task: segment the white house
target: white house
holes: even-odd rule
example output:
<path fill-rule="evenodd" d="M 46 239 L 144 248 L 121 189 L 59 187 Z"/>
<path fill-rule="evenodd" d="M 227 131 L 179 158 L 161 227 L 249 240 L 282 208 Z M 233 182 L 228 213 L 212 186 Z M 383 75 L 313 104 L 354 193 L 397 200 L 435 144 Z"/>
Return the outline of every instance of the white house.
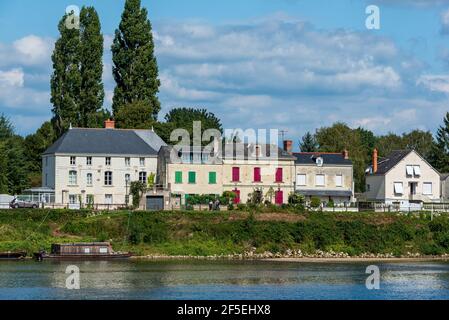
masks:
<path fill-rule="evenodd" d="M 424 202 L 440 202 L 441 188 L 440 177 L 440 173 L 435 169 L 419 154 L 413 150 L 405 150 L 393 151 L 390 155 L 385 158 L 378 159 L 378 152 L 374 149 L 373 156 L 373 164 L 368 168 L 366 176 L 366 189 L 365 196 L 368 201 L 375 201 L 384 203 L 390 205 L 398 205 L 401 207 L 413 207 L 420 208 Z"/>
<path fill-rule="evenodd" d="M 54 203 L 76 207 L 82 204 L 91 204 L 108 205 L 112 207 L 122 206 L 129 203 L 130 183 L 139 180 L 146 183 L 151 173 L 156 174 L 157 166 L 157 158 L 159 150 L 162 146 L 166 145 L 158 135 L 151 130 L 125 130 L 115 129 L 115 121 L 107 120 L 104 129 L 96 129 L 76 128 L 70 129 L 42 154 L 42 187 L 54 190 Z"/>

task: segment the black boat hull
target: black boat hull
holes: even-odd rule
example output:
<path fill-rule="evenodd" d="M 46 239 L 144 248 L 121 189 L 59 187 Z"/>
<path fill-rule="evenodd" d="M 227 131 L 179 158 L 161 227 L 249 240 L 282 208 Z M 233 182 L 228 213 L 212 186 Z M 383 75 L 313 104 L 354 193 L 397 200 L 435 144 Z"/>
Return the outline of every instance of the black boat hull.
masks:
<path fill-rule="evenodd" d="M 0 252 L 0 260 L 20 260 L 25 258 L 26 256 L 26 252 Z"/>
<path fill-rule="evenodd" d="M 34 258 L 39 261 L 48 260 L 64 260 L 79 261 L 94 260 L 98 261 L 113 260 L 129 259 L 132 255 L 128 253 L 124 254 L 106 254 L 96 255 L 94 254 L 86 255 L 81 254 L 65 255 L 48 254 L 34 253 Z"/>

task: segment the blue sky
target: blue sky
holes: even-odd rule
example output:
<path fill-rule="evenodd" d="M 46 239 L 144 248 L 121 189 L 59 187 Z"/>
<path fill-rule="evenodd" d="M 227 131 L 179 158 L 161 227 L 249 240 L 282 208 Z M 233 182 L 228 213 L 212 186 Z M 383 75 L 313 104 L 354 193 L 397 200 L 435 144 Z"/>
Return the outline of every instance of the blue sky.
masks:
<path fill-rule="evenodd" d="M 449 109 L 449 0 L 233 0 L 221 1 L 199 0 L 143 0 L 142 4 L 148 9 L 153 28 L 162 84 L 159 96 L 162 103 L 161 119 L 170 108 L 177 106 L 204 107 L 217 114 L 223 121 L 225 128 L 283 129 L 288 131 L 287 136 L 296 140 L 306 132 L 341 120 L 352 127 L 362 126 L 381 134 L 389 132 L 402 133 L 417 128 L 434 132 Z M 10 117 L 18 133 L 24 135 L 34 132 L 42 122 L 50 118 L 49 83 L 51 72 L 51 52 L 58 36 L 57 24 L 68 5 L 93 5 L 99 13 L 105 38 L 104 79 L 106 93 L 105 106 L 110 107 L 114 85 L 111 73 L 111 56 L 109 50 L 113 33 L 119 22 L 124 0 L 74 1 L 56 0 L 24 0 L 12 1 L 0 0 L 0 111 Z M 365 8 L 372 3 L 380 7 L 381 30 L 368 30 L 365 26 Z"/>

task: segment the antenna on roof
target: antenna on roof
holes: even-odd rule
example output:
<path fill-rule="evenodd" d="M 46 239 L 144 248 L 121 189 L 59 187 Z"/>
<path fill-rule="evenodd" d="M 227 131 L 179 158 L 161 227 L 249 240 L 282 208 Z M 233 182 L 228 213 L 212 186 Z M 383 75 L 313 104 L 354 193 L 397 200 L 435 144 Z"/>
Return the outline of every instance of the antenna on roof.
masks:
<path fill-rule="evenodd" d="M 288 130 L 280 130 L 279 132 L 279 136 L 283 137 L 282 138 L 282 141 L 286 140 L 285 139 L 285 134 L 288 133 Z"/>

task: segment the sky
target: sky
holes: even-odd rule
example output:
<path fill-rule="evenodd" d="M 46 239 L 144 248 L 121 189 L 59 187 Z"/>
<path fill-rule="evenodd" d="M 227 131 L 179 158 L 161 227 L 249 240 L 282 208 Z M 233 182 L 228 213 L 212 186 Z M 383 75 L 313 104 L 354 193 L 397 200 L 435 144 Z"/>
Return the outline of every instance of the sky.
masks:
<path fill-rule="evenodd" d="M 354 127 L 362 126 L 378 134 L 395 133 L 400 134 L 416 129 L 436 131 L 449 108 L 449 0 L 231 0 L 221 1 L 199 0 L 142 0 L 142 5 L 148 9 L 153 28 L 161 85 L 159 96 L 162 106 L 159 116 L 160 121 L 172 107 L 199 107 L 208 109 L 221 119 L 225 128 L 287 130 L 286 137 L 296 141 L 306 132 L 340 121 Z M 114 86 L 110 48 L 123 8 L 124 0 L 20 0 L 14 1 L 0 0 L 0 112 L 10 118 L 17 132 L 22 135 L 33 133 L 45 121 L 51 119 L 50 80 L 52 71 L 51 56 L 58 34 L 57 25 L 69 5 L 93 5 L 99 14 L 105 41 L 104 69 L 105 107 L 110 108 Z M 368 16 L 365 11 L 368 5 L 377 5 L 380 11 L 380 29 L 367 29 L 365 22 Z"/>

